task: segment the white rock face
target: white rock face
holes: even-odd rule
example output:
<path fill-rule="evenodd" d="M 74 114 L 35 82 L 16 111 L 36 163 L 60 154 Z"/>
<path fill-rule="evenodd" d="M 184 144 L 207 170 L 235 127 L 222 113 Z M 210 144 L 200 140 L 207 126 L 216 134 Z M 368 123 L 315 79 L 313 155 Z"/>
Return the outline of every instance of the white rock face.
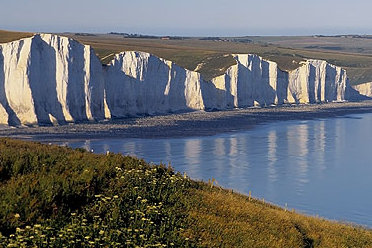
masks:
<path fill-rule="evenodd" d="M 339 67 L 330 64 L 322 60 L 307 60 L 301 67 L 289 73 L 289 89 L 291 96 L 288 102 L 305 103 L 313 103 L 337 101 L 345 101 L 345 93 L 349 87 L 346 71 Z"/>
<path fill-rule="evenodd" d="M 246 107 L 253 106 L 257 103 L 262 106 L 265 106 L 275 104 L 281 104 L 287 101 L 287 97 L 288 77 L 287 73 L 281 71 L 274 62 L 264 60 L 260 57 L 256 55 L 246 54 L 235 54 L 234 57 L 238 64 L 230 67 L 224 75 L 215 78 L 210 82 L 203 82 L 202 93 L 205 100 L 205 107 L 208 109 L 224 109 L 240 107 Z"/>
<path fill-rule="evenodd" d="M 108 112 L 110 117 L 118 118 L 130 115 L 143 114 L 151 114 L 164 113 L 189 109 L 194 110 L 199 109 L 203 109 L 203 102 L 201 101 L 200 74 L 196 72 L 190 71 L 182 68 L 170 61 L 165 60 L 149 54 L 140 52 L 124 52 L 117 55 L 108 67 L 105 68 L 105 91 L 107 107 L 106 116 Z"/>
<path fill-rule="evenodd" d="M 0 104 L 0 123 L 6 123 L 8 122 L 8 118 L 9 118 L 8 114 L 4 107 Z"/>
<path fill-rule="evenodd" d="M 234 56 L 238 64 L 230 67 L 225 74 L 213 79 L 212 82 L 203 82 L 202 93 L 205 99 L 205 108 L 222 109 L 237 107 L 244 107 L 255 106 L 256 103 L 261 106 L 266 106 L 274 104 L 293 103 L 314 103 L 338 101 L 343 101 L 347 100 L 345 96 L 348 91 L 352 90 L 349 85 L 345 70 L 329 64 L 325 61 L 319 60 L 307 60 L 302 66 L 295 70 L 290 72 L 285 72 L 280 70 L 275 62 L 267 61 L 256 55 L 248 54 L 238 54 Z"/>
<path fill-rule="evenodd" d="M 361 94 L 368 97 L 372 97 L 372 82 L 368 82 L 368 83 L 361 84 L 353 86 L 353 88 L 359 92 Z"/>
<path fill-rule="evenodd" d="M 100 120 L 106 118 L 119 118 L 141 114 L 159 114 L 180 111 L 239 108 L 259 105 L 264 106 L 287 103 L 314 103 L 336 101 L 355 100 L 359 99 L 359 93 L 350 87 L 345 70 L 321 60 L 308 60 L 299 68 L 290 72 L 281 71 L 275 62 L 267 61 L 256 55 L 248 54 L 237 54 L 233 55 L 237 63 L 229 68 L 224 75 L 205 82 L 199 73 L 185 69 L 171 62 L 143 52 L 124 52 L 117 55 L 109 65 L 103 67 L 91 48 L 68 38 L 44 34 L 0 45 L 0 124 L 18 125 L 23 124 L 50 124 L 91 120 Z M 371 95 L 371 87 L 364 86 L 370 90 L 362 92 Z"/>
<path fill-rule="evenodd" d="M 99 119 L 104 118 L 103 94 L 104 86 L 101 63 L 89 46 L 85 46 L 68 38 L 46 34 L 42 34 L 17 41 L 0 45 L 0 106 L 0 114 L 3 108 L 9 117 L 0 117 L 1 122 L 13 125 L 42 123 L 48 124 L 56 120 L 61 123 L 68 121 L 77 121 Z"/>

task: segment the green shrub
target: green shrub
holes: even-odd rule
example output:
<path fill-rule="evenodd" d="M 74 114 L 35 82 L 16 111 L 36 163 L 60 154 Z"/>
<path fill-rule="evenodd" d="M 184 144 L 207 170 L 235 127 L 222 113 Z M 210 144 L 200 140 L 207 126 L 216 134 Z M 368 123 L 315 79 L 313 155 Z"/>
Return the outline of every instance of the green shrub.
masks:
<path fill-rule="evenodd" d="M 126 244 L 130 246 L 192 246 L 192 242 L 183 237 L 182 231 L 186 224 L 187 214 L 187 190 L 192 183 L 189 179 L 177 174 L 170 168 L 163 165 L 157 166 L 150 165 L 141 160 L 116 154 L 98 155 L 80 150 L 4 139 L 0 139 L 0 164 L 2 175 L 2 181 L 0 187 L 0 231 L 8 237 L 2 237 L 2 244 L 18 246 L 63 247 L 73 244 L 78 247 L 119 246 Z"/>

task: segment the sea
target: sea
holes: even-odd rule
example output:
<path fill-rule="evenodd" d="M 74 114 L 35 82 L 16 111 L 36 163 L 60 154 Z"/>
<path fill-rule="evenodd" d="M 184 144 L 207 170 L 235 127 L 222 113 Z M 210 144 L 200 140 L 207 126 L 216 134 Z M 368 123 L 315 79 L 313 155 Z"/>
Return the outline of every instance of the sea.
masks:
<path fill-rule="evenodd" d="M 64 142 L 59 144 L 76 148 L 80 147 L 98 153 L 114 152 L 142 158 L 151 163 L 156 164 L 162 163 L 172 166 L 175 170 L 186 174 L 193 179 L 205 181 L 215 178 L 215 184 L 245 194 L 251 193 L 255 197 L 287 209 L 310 215 L 343 222 L 350 222 L 372 228 L 372 113 L 350 115 L 334 118 L 308 120 L 282 121 L 258 125 L 254 128 L 246 131 L 223 133 L 213 136 L 202 136 L 198 137 L 141 139 L 133 138 L 109 138 Z"/>

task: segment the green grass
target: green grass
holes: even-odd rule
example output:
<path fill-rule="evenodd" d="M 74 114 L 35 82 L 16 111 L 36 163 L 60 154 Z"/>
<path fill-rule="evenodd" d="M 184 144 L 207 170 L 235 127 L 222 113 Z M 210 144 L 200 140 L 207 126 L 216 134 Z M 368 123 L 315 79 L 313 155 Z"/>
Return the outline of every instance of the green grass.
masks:
<path fill-rule="evenodd" d="M 166 166 L 152 166 L 141 160 L 114 154 L 104 155 L 91 154 L 81 149 L 75 150 L 67 148 L 23 142 L 7 139 L 0 139 L 0 231 L 3 235 L 0 242 L 0 248 L 10 244 L 16 247 L 24 246 L 51 247 L 99 247 L 122 247 L 124 243 L 130 247 L 147 245 L 151 247 L 162 245 L 173 247 L 186 247 L 193 246 L 193 242 L 182 235 L 182 227 L 186 226 L 188 190 L 195 183 L 181 176 Z"/>
<path fill-rule="evenodd" d="M 217 187 L 210 183 L 196 182 L 164 165 L 149 165 L 145 161 L 116 154 L 98 155 L 79 149 L 75 150 L 67 148 L 2 138 L 0 142 L 0 233 L 0 247 L 189 247 L 369 247 L 372 242 L 372 231 L 358 227 L 305 216 Z"/>

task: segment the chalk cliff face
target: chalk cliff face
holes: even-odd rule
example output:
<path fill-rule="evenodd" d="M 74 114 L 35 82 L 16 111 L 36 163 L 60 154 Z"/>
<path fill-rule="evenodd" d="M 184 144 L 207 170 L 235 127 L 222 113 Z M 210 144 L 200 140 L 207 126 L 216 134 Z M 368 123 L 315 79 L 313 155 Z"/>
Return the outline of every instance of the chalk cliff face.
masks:
<path fill-rule="evenodd" d="M 196 72 L 187 70 L 171 62 L 146 53 L 138 52 L 124 52 L 117 55 L 108 67 L 105 68 L 105 86 L 107 108 L 106 113 L 106 117 L 124 117 L 129 115 L 142 114 L 150 114 L 163 113 L 191 109 L 203 109 L 203 102 L 201 101 L 200 74 Z"/>
<path fill-rule="evenodd" d="M 140 114 L 159 114 L 177 111 L 213 109 L 226 109 L 258 105 L 263 106 L 287 103 L 313 103 L 334 101 L 357 100 L 360 94 L 350 87 L 345 70 L 321 60 L 307 60 L 296 70 L 289 72 L 281 71 L 275 63 L 251 54 L 237 54 L 233 55 L 237 63 L 229 68 L 226 73 L 209 81 L 205 81 L 199 73 L 182 68 L 174 63 L 143 52 L 124 52 L 116 55 L 109 65 L 103 67 L 91 48 L 68 38 L 44 34 L 0 45 L 0 123 L 13 125 L 28 124 L 44 124 L 99 120 L 106 118 L 118 118 Z"/>
<path fill-rule="evenodd" d="M 346 91 L 351 90 L 346 74 L 346 71 L 339 67 L 330 64 L 325 61 L 319 60 L 307 60 L 301 67 L 289 73 L 289 89 L 292 97 L 290 101 L 305 103 L 327 102 L 334 101 L 342 101 L 346 100 L 345 95 Z"/>
<path fill-rule="evenodd" d="M 213 79 L 212 82 L 203 82 L 202 93 L 204 97 L 205 107 L 210 108 L 222 109 L 236 107 L 247 107 L 256 105 L 265 106 L 274 104 L 293 103 L 315 103 L 337 101 L 345 101 L 349 92 L 353 91 L 349 85 L 345 70 L 321 60 L 308 60 L 304 62 L 302 66 L 295 70 L 290 72 L 285 72 L 280 70 L 275 62 L 267 61 L 256 55 L 246 54 L 233 55 L 238 64 L 229 68 L 225 74 Z"/>
<path fill-rule="evenodd" d="M 85 46 L 68 38 L 45 34 L 0 45 L 0 103 L 1 123 L 7 123 L 12 125 L 42 123 L 46 123 L 100 119 L 104 117 L 103 95 L 104 87 L 102 68 L 100 61 L 89 46 Z"/>
<path fill-rule="evenodd" d="M 211 82 L 213 86 L 206 87 L 202 94 L 205 95 L 206 103 L 206 108 L 213 108 L 220 109 L 242 107 L 247 107 L 257 105 L 264 106 L 274 104 L 282 104 L 287 101 L 288 73 L 281 71 L 278 67 L 276 63 L 264 60 L 260 57 L 256 55 L 246 54 L 235 54 L 234 57 L 238 64 L 230 67 L 224 75 L 214 78 Z"/>
<path fill-rule="evenodd" d="M 372 97 L 372 82 L 368 82 L 370 83 L 366 83 L 353 86 L 353 88 L 359 92 L 360 94 L 370 97 Z"/>

